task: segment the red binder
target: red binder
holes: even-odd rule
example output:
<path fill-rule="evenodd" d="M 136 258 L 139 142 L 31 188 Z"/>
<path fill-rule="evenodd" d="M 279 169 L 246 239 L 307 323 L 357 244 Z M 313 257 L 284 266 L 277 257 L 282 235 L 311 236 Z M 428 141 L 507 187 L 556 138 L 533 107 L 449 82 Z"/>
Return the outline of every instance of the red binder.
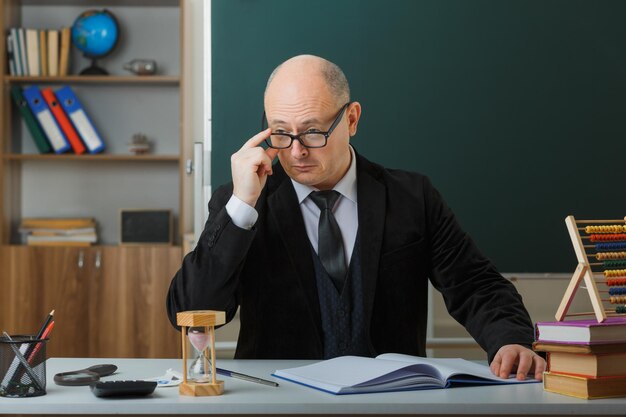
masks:
<path fill-rule="evenodd" d="M 82 154 L 86 152 L 85 146 L 81 140 L 73 125 L 60 105 L 52 89 L 50 88 L 42 89 L 42 94 L 58 124 L 67 138 L 73 150 L 77 154 Z"/>

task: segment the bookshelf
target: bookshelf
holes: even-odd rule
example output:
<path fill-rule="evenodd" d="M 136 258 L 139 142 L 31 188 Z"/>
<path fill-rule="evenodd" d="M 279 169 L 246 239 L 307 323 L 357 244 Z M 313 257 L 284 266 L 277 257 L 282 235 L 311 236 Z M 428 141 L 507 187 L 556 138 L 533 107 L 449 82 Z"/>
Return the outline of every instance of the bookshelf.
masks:
<path fill-rule="evenodd" d="M 2 221 L 0 225 L 0 240 L 2 244 L 20 244 L 17 226 L 22 217 L 67 216 L 94 217 L 98 220 L 100 243 L 115 246 L 119 241 L 117 212 L 126 208 L 157 208 L 173 210 L 175 221 L 175 244 L 180 245 L 189 220 L 191 207 L 187 207 L 182 190 L 188 189 L 185 162 L 191 156 L 187 128 L 183 121 L 184 89 L 184 0 L 89 0 L 80 2 L 69 0 L 32 0 L 12 1 L 2 0 L 3 34 L 10 27 L 48 28 L 55 29 L 70 25 L 83 10 L 106 8 L 115 15 L 120 24 L 120 41 L 110 56 L 100 59 L 99 64 L 108 70 L 111 76 L 80 76 L 75 74 L 89 63 L 75 47 L 70 54 L 70 75 L 51 77 L 11 76 L 5 68 L 2 77 L 2 133 L 0 151 L 2 170 Z M 68 84 L 76 92 L 105 142 L 105 153 L 93 155 L 39 154 L 24 123 L 11 102 L 8 91 L 12 85 L 26 86 L 37 85 L 54 88 Z M 156 59 L 159 73 L 153 76 L 136 76 L 123 69 L 123 64 L 135 58 Z M 146 155 L 132 155 L 126 147 L 134 133 L 146 134 L 153 145 L 153 153 Z M 92 207 L 85 201 L 94 195 L 93 187 L 106 187 L 107 199 Z M 6 43 L 1 44 L 2 66 L 6 68 Z M 111 176 L 111 188 L 102 177 Z M 72 194 L 62 188 L 73 188 Z"/>
<path fill-rule="evenodd" d="M 14 332 L 28 332 L 37 327 L 41 311 L 51 308 L 47 305 L 34 305 L 33 299 L 56 307 L 70 324 L 58 333 L 71 341 L 51 350 L 57 356 L 177 356 L 179 347 L 165 316 L 164 301 L 168 284 L 182 257 L 183 234 L 192 230 L 191 177 L 184 172 L 193 152 L 185 106 L 190 106 L 190 86 L 185 80 L 185 65 L 190 58 L 184 43 L 189 17 L 185 12 L 185 0 L 0 0 L 0 66 L 0 195 L 0 274 L 0 325 Z M 73 46 L 70 54 L 69 75 L 50 77 L 9 75 L 6 53 L 6 29 L 13 27 L 55 29 L 71 26 L 77 16 L 88 9 L 106 9 L 114 14 L 120 25 L 120 41 L 110 55 L 97 61 L 109 72 L 109 76 L 77 76 L 90 62 Z M 10 90 L 13 85 L 59 88 L 67 84 L 74 90 L 107 147 L 102 154 L 40 154 L 10 97 Z M 69 247 L 30 247 L 22 245 L 18 228 L 23 217 L 94 217 L 98 224 L 99 245 L 85 248 Z M 121 209 L 169 209 L 174 215 L 174 246 L 143 245 L 132 248 L 119 246 L 119 217 Z M 161 347 L 147 349 L 130 340 L 113 343 L 108 337 L 82 348 L 72 348 L 73 333 L 85 325 L 78 322 L 87 315 L 90 327 L 103 325 L 112 339 L 117 331 L 124 333 L 137 328 L 140 315 L 133 303 L 135 298 L 142 298 L 147 314 L 155 314 L 152 340 L 161 342 Z M 123 69 L 123 64 L 136 58 L 157 60 L 158 74 L 153 76 L 137 76 Z M 128 143 L 135 132 L 145 134 L 152 143 L 152 153 L 137 156 L 128 151 Z M 88 300 L 97 295 L 105 298 L 98 301 L 98 311 L 73 297 Z M 100 311 L 106 311 L 114 325 L 106 323 Z M 19 314 L 22 305 L 30 306 L 28 315 Z M 51 291 L 60 287 L 68 291 Z"/>

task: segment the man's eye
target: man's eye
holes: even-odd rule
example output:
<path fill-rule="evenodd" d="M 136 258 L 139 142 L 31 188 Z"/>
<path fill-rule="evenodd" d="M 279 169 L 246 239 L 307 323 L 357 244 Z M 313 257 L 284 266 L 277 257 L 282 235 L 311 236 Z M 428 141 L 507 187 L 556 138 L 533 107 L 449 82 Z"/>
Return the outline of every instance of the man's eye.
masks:
<path fill-rule="evenodd" d="M 309 129 L 304 133 L 319 133 L 322 132 L 318 129 Z"/>

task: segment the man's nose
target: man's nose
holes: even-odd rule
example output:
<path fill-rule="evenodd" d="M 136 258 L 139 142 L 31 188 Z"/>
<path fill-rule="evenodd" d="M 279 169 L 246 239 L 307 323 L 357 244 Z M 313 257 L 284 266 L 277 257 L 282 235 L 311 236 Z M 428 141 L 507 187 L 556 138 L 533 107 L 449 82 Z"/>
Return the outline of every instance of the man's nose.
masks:
<path fill-rule="evenodd" d="M 308 150 L 306 147 L 302 146 L 301 142 L 298 140 L 293 140 L 292 143 L 291 151 L 292 157 L 296 158 L 300 158 L 304 157 L 308 154 Z"/>

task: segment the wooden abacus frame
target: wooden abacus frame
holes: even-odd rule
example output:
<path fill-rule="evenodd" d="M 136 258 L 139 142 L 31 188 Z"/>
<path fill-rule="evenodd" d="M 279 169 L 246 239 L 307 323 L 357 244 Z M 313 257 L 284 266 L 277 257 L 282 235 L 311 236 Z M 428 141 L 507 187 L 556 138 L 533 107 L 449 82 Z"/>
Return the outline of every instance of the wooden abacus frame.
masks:
<path fill-rule="evenodd" d="M 566 316 L 574 316 L 595 315 L 598 322 L 604 322 L 607 317 L 607 312 L 604 308 L 602 302 L 593 274 L 592 265 L 589 261 L 585 245 L 583 244 L 578 225 L 581 224 L 595 224 L 626 223 L 626 217 L 622 220 L 582 220 L 576 221 L 573 215 L 566 217 L 565 221 L 578 261 L 578 265 L 565 292 L 555 316 L 558 321 L 563 321 Z M 582 280 L 584 280 L 589 297 L 593 308 L 593 312 L 587 312 L 571 314 L 567 314 L 570 306 L 574 298 Z M 623 315 L 623 313 L 617 313 L 613 312 L 609 315 Z"/>

